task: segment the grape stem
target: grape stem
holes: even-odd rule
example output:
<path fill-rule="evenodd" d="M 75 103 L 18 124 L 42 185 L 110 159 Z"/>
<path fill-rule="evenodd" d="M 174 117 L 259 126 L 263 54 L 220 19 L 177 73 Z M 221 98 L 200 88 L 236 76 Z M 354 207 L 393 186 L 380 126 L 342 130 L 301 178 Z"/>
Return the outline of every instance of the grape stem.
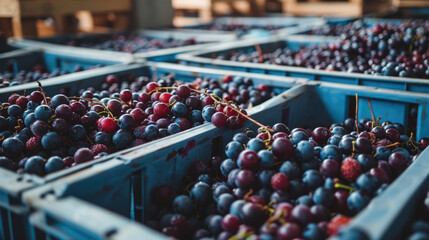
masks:
<path fill-rule="evenodd" d="M 374 123 L 375 121 L 375 119 L 373 111 L 372 106 L 370 99 L 367 99 L 371 114 L 372 120 Z"/>
<path fill-rule="evenodd" d="M 335 183 L 334 187 L 336 188 L 348 190 L 349 192 L 350 193 L 351 193 L 356 190 L 356 189 L 346 185 L 338 183 Z"/>
<path fill-rule="evenodd" d="M 282 209 L 268 219 L 266 222 L 266 224 L 269 224 L 277 221 L 281 223 L 282 225 L 286 223 L 286 220 L 282 217 L 287 216 L 288 212 L 286 209 Z"/>
<path fill-rule="evenodd" d="M 232 109 L 242 116 L 259 126 L 262 127 L 262 128 L 267 130 L 268 132 L 274 132 L 274 130 L 268 126 L 263 125 L 255 120 L 244 114 L 238 109 L 232 106 L 224 99 L 225 102 L 227 106 L 231 107 Z M 271 135 L 269 133 L 267 134 Z"/>
<path fill-rule="evenodd" d="M 93 144 L 93 143 L 90 138 L 87 134 L 86 135 L 85 133 L 86 137 L 91 144 L 92 146 Z"/>
<path fill-rule="evenodd" d="M 417 151 L 419 149 L 414 143 L 413 139 L 412 141 L 413 136 L 413 132 L 411 132 L 409 140 L 406 142 L 409 142 Z"/>
<path fill-rule="evenodd" d="M 400 143 L 398 142 L 394 143 L 393 143 L 389 145 L 385 146 L 385 148 L 394 147 L 398 146 Z"/>
<path fill-rule="evenodd" d="M 253 192 L 253 189 L 250 189 L 245 195 L 243 198 L 246 202 L 250 199 L 249 198 Z"/>
<path fill-rule="evenodd" d="M 74 97 L 68 97 L 71 99 L 83 100 L 85 101 L 94 102 L 99 104 L 103 107 L 104 107 L 110 117 L 111 117 L 116 120 L 113 114 L 103 102 L 96 100 L 88 98 Z"/>
<path fill-rule="evenodd" d="M 357 135 L 359 135 L 358 122 L 358 95 L 357 93 L 355 94 L 356 98 L 356 104 L 355 119 L 356 129 Z"/>
<path fill-rule="evenodd" d="M 257 42 L 255 45 L 255 48 L 258 54 L 258 59 L 259 63 L 262 63 L 263 61 L 263 54 L 260 46 Z"/>
<path fill-rule="evenodd" d="M 49 105 L 47 101 L 46 95 L 42 86 L 42 85 L 39 80 L 35 81 L 37 82 L 43 97 L 46 105 Z"/>

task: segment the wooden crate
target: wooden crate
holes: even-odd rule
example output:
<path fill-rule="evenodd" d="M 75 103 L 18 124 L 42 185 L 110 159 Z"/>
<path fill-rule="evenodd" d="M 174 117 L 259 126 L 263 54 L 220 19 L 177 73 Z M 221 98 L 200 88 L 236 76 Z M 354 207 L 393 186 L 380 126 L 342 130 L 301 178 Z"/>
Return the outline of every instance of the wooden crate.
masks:
<path fill-rule="evenodd" d="M 393 6 L 393 0 L 359 0 L 337 1 L 309 0 L 305 2 L 301 2 L 297 0 L 281 0 L 283 3 L 283 12 L 288 14 L 299 15 L 307 15 L 330 16 L 353 17 L 357 17 L 368 13 L 381 12 L 385 12 L 390 10 Z"/>
<path fill-rule="evenodd" d="M 86 10 L 97 14 L 110 12 L 114 12 L 119 14 L 128 13 L 132 10 L 132 5 L 131 0 L 48 0 L 0 0 L 0 18 L 10 18 L 12 26 L 13 34 L 16 37 L 31 36 L 37 35 L 37 21 L 41 18 L 53 17 L 57 24 L 56 29 L 58 34 L 72 31 L 76 29 L 70 28 L 70 17 L 79 11 L 84 11 Z"/>
<path fill-rule="evenodd" d="M 264 15 L 266 6 L 266 0 L 172 0 L 172 5 L 175 10 L 194 10 L 198 11 L 199 18 L 203 20 L 210 20 L 216 15 L 249 15 L 253 16 L 260 15 Z"/>
<path fill-rule="evenodd" d="M 395 6 L 399 7 L 400 8 L 406 8 L 423 7 L 429 7 L 429 1 L 427 0 L 395 0 L 394 2 Z"/>

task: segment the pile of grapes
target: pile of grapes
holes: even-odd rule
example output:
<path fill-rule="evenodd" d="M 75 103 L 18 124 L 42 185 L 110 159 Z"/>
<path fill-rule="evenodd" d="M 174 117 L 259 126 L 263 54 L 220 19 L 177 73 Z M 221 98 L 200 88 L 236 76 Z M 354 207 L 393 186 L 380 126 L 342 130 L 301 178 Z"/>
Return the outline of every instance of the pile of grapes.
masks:
<path fill-rule="evenodd" d="M 21 70 L 15 74 L 13 69 L 13 65 L 9 65 L 8 70 L 0 74 L 0 88 L 11 86 L 14 86 L 22 84 L 50 78 L 65 75 L 70 73 L 69 71 L 62 69 L 56 69 L 51 72 L 47 71 L 43 65 L 36 65 L 30 70 Z M 84 70 L 82 66 L 76 65 L 73 70 L 73 72 L 78 72 Z M 99 67 L 100 66 L 95 66 L 90 68 L 90 69 Z"/>
<path fill-rule="evenodd" d="M 422 78 L 429 78 L 429 58 L 427 52 L 428 48 L 429 30 L 429 21 L 425 20 L 413 20 L 411 21 L 403 21 L 396 25 L 392 24 L 378 24 L 370 28 L 362 27 L 350 27 L 353 31 L 346 27 L 335 34 L 341 36 L 338 41 L 328 44 L 323 44 L 308 46 L 302 46 L 297 49 L 293 49 L 280 47 L 275 49 L 271 49 L 264 52 L 258 50 L 258 47 L 250 48 L 246 50 L 232 51 L 214 56 L 214 58 L 242 62 L 260 63 L 300 67 L 310 68 L 319 70 L 336 71 L 368 74 L 380 76 L 392 76 Z M 337 28 L 333 28 L 332 31 L 337 31 Z"/>
<path fill-rule="evenodd" d="M 286 26 L 274 25 L 258 25 L 236 24 L 232 23 L 230 24 L 226 24 L 215 23 L 211 24 L 208 24 L 197 27 L 198 29 L 216 31 L 228 31 L 236 33 L 237 35 L 241 35 L 246 33 L 252 30 L 263 30 L 272 31 L 280 29 L 285 27 Z M 296 26 L 296 24 L 291 24 L 286 27 L 289 27 Z"/>
<path fill-rule="evenodd" d="M 152 51 L 162 49 L 179 47 L 197 44 L 197 41 L 193 38 L 183 40 L 179 39 L 175 39 L 171 37 L 167 39 L 163 39 L 147 37 L 142 36 L 134 34 L 127 35 L 111 35 L 103 37 L 99 37 L 95 39 L 73 39 L 64 44 L 71 46 L 90 48 L 104 50 L 133 53 L 139 53 Z"/>
<path fill-rule="evenodd" d="M 244 109 L 259 104 L 276 95 L 265 83 L 255 87 L 251 79 L 239 77 L 226 76 L 222 79 L 198 78 L 192 83 L 178 83 L 171 74 L 152 82 L 148 77 L 136 77 L 130 76 L 122 79 L 110 74 L 97 90 L 93 87 L 79 91 L 79 97 L 69 97 L 63 94 L 58 94 L 51 97 L 46 96 L 41 85 L 40 91 L 28 92 L 24 95 L 12 94 L 6 102 L 1 103 L 0 118 L 0 166 L 21 173 L 35 174 L 41 176 L 99 158 L 126 148 L 136 146 L 201 125 L 205 122 L 212 122 L 217 126 L 226 126 L 234 129 L 241 128 L 246 120 L 247 114 Z M 238 103 L 230 103 L 233 98 Z"/>
<path fill-rule="evenodd" d="M 192 165 L 184 177 L 181 190 L 175 194 L 173 189 L 167 185 L 156 186 L 152 191 L 152 204 L 148 212 L 151 219 L 147 225 L 171 237 L 182 239 L 324 239 L 339 233 L 372 199 L 378 195 L 406 169 L 428 145 L 429 139 L 424 137 L 418 143 L 412 140 L 412 136 L 405 135 L 404 127 L 397 123 L 372 121 L 364 118 L 358 122 L 350 118 L 343 122 L 313 129 L 296 128 L 291 130 L 282 123 L 275 124 L 272 128 L 262 126 L 257 133 L 249 130 L 243 133 L 237 133 L 225 147 L 225 157 L 216 156 L 209 162 L 199 160 Z M 352 231 L 353 236 L 366 237 L 364 233 Z M 358 125 L 359 133 L 355 130 Z"/>

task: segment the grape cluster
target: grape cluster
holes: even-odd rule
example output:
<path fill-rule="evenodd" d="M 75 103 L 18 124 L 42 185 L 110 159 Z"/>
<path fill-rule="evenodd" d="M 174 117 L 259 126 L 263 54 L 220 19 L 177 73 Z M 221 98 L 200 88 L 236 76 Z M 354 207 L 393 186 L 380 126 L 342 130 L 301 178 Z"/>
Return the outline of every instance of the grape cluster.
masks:
<path fill-rule="evenodd" d="M 397 123 L 372 121 L 363 118 L 358 124 L 359 134 L 356 130 L 356 121 L 350 118 L 341 123 L 331 125 L 330 128 L 320 127 L 313 129 L 294 128 L 291 132 L 286 125 L 279 123 L 273 126 L 271 130 L 263 126 L 256 133 L 249 129 L 244 133 L 237 133 L 226 146 L 225 151 L 226 159 L 215 155 L 210 162 L 196 161 L 189 169 L 182 182 L 183 188 L 176 195 L 169 185 L 159 185 L 152 190 L 153 207 L 147 211 L 150 218 L 147 225 L 171 237 L 182 239 L 300 239 L 324 239 L 337 233 L 376 196 L 380 193 L 415 160 L 419 153 L 427 146 L 428 138 L 422 138 L 418 144 L 405 134 L 404 127 Z M 362 239 L 366 237 L 363 233 L 357 232 Z"/>
<path fill-rule="evenodd" d="M 215 23 L 211 24 L 207 24 L 196 27 L 196 28 L 204 30 L 219 31 L 228 31 L 236 33 L 237 35 L 241 35 L 246 33 L 252 30 L 263 30 L 272 31 L 284 28 L 284 26 L 278 25 L 258 25 L 236 24 L 232 23 L 230 24 L 226 24 Z M 298 25 L 296 24 L 291 24 L 287 26 L 290 27 Z"/>
<path fill-rule="evenodd" d="M 222 124 L 232 128 L 241 128 L 246 119 L 233 110 L 234 108 L 246 116 L 245 111 L 221 98 L 230 99 L 242 97 L 241 106 L 246 108 L 250 105 L 257 105 L 272 95 L 272 91 L 265 85 L 253 86 L 252 80 L 238 77 L 225 76 L 222 85 L 219 80 L 208 78 L 198 78 L 192 83 L 180 83 L 171 75 L 166 75 L 155 82 L 145 76 L 120 78 L 109 74 L 99 88 L 91 88 L 79 90 L 79 97 L 69 97 L 63 94 L 47 97 L 43 91 L 34 91 L 26 95 L 12 94 L 7 101 L 1 104 L 0 117 L 0 166 L 20 173 L 25 172 L 42 176 L 56 171 L 83 163 L 129 147 L 137 146 L 211 121 L 218 126 Z M 208 85 L 211 90 L 197 90 L 201 86 Z M 248 96 L 249 91 L 254 93 L 255 100 Z M 247 94 L 239 95 L 239 91 L 247 90 Z"/>
<path fill-rule="evenodd" d="M 302 46 L 297 49 L 283 48 L 279 48 L 261 53 L 254 49 L 234 51 L 214 57 L 220 59 L 228 59 L 232 61 L 270 64 L 310 68 L 320 70 L 349 72 L 350 73 L 360 73 L 381 76 L 392 76 L 422 78 L 429 78 L 429 58 L 427 52 L 428 48 L 429 28 L 429 21 L 419 20 L 403 21 L 399 25 L 387 24 L 378 24 L 370 28 L 363 28 L 353 31 L 346 31 L 342 33 L 339 40 L 328 44 L 323 44 L 307 46 Z"/>
<path fill-rule="evenodd" d="M 179 47 L 197 44 L 197 41 L 193 38 L 189 38 L 185 40 L 175 39 L 171 37 L 167 39 L 162 39 L 142 36 L 134 34 L 127 35 L 117 35 L 101 36 L 94 39 L 80 39 L 76 38 L 69 41 L 65 44 L 69 46 L 73 46 L 89 48 L 122 52 L 135 53 L 139 53 L 152 51 L 162 49 Z"/>
<path fill-rule="evenodd" d="M 357 20 L 349 23 L 345 23 L 327 24 L 319 28 L 311 30 L 308 34 L 309 35 L 313 35 L 334 36 L 338 36 L 342 34 L 351 33 L 356 33 L 356 31 L 359 31 L 364 30 L 369 28 L 371 27 L 362 20 Z"/>
<path fill-rule="evenodd" d="M 11 86 L 14 86 L 22 84 L 50 78 L 65 75 L 70 73 L 69 71 L 60 69 L 59 68 L 49 73 L 43 65 L 36 65 L 30 70 L 21 70 L 15 74 L 13 69 L 13 65 L 10 65 L 7 72 L 0 73 L 0 88 Z M 73 72 L 78 72 L 84 70 L 82 66 L 76 65 L 73 70 Z M 91 68 L 99 67 L 100 66 L 95 66 Z"/>

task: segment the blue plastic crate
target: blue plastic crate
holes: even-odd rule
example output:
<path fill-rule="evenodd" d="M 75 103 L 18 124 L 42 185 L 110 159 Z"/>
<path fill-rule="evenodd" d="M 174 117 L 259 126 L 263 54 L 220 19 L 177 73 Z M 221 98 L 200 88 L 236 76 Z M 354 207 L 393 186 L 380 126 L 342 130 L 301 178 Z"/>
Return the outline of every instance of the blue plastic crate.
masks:
<path fill-rule="evenodd" d="M 414 162 L 397 180 L 386 189 L 383 194 L 371 201 L 364 211 L 356 217 L 352 223 L 348 227 L 351 229 L 357 229 L 363 231 L 372 239 L 402 239 L 407 225 L 417 214 L 419 210 L 418 208 L 429 190 L 429 175 L 428 171 L 429 167 L 429 150 L 427 149 L 419 155 L 419 160 Z"/>
<path fill-rule="evenodd" d="M 4 34 L 0 33 L 0 55 L 17 49 L 18 48 L 10 46 L 7 42 L 6 36 Z"/>
<path fill-rule="evenodd" d="M 292 49 L 296 49 L 300 46 L 305 46 L 332 42 L 336 40 L 336 37 L 310 36 L 296 35 L 298 36 L 277 37 L 273 37 L 258 41 L 252 40 L 244 40 L 232 43 L 227 43 L 206 49 L 188 53 L 181 54 L 177 56 L 181 63 L 186 65 L 224 69 L 283 76 L 298 77 L 316 81 L 338 83 L 367 86 L 382 88 L 416 92 L 429 93 L 429 79 L 408 78 L 381 76 L 376 76 L 357 73 L 350 73 L 334 71 L 317 70 L 300 67 L 295 67 L 265 64 L 263 63 L 245 63 L 211 58 L 212 56 L 233 51 L 254 51 L 256 43 L 260 46 L 262 50 L 273 50 L 279 47 L 283 48 L 288 47 Z"/>
<path fill-rule="evenodd" d="M 219 71 L 212 69 L 205 69 L 172 64 L 158 63 L 154 63 L 146 64 L 140 63 L 129 65 L 122 64 L 93 70 L 86 73 L 82 72 L 71 75 L 66 75 L 55 79 L 46 80 L 42 82 L 45 93 L 49 96 L 56 94 L 63 88 L 67 88 L 71 95 L 77 94 L 79 90 L 84 88 L 98 86 L 104 81 L 107 75 L 114 74 L 119 77 L 126 76 L 131 74 L 137 76 L 162 76 L 166 74 L 174 73 L 176 79 L 183 81 L 192 81 L 199 76 L 214 77 L 218 78 L 227 75 L 248 77 L 252 79 L 255 84 L 264 83 L 274 88 L 275 91 L 283 91 L 292 87 L 297 84 L 305 83 L 305 80 L 292 78 L 286 79 L 281 77 L 258 75 L 246 73 L 225 71 Z M 27 206 L 22 204 L 22 193 L 30 189 L 69 175 L 73 175 L 77 172 L 88 167 L 110 160 L 122 153 L 129 152 L 125 150 L 100 159 L 92 161 L 42 177 L 25 174 L 20 175 L 0 168 L 0 205 L 0 220 L 1 224 L 0 233 L 0 239 L 24 239 L 31 238 L 33 233 L 29 229 L 28 218 L 30 210 Z M 37 83 L 30 83 L 23 88 L 22 85 L 11 87 L 8 89 L 0 89 L 0 99 L 7 99 L 13 91 L 19 93 L 24 90 L 29 91 L 38 89 Z M 124 186 L 120 196 L 127 198 L 129 197 L 130 186 Z M 122 212 L 130 206 L 124 204 L 119 212 Z M 154 142 L 154 143 L 163 145 L 163 139 Z M 88 185 L 87 187 L 89 197 L 92 190 Z M 141 146 L 136 146 L 134 150 L 141 148 Z M 104 201 L 109 201 L 107 197 Z M 116 178 L 112 176 L 112 180 Z M 176 134 L 180 137 L 181 134 Z"/>
<path fill-rule="evenodd" d="M 175 56 L 180 53 L 206 48 L 216 42 L 229 41 L 237 39 L 235 34 L 222 34 L 224 35 L 205 33 L 206 34 L 201 34 L 193 32 L 184 32 L 173 30 L 166 31 L 156 30 L 140 30 L 134 32 L 139 35 L 152 38 L 161 39 L 167 39 L 171 37 L 177 39 L 183 40 L 193 38 L 201 44 L 190 45 L 181 47 L 163 49 L 134 54 L 134 57 L 139 58 L 144 58 L 149 60 L 162 62 L 169 61 L 176 61 Z M 112 33 L 95 34 L 73 35 L 69 35 L 46 38 L 22 39 L 9 39 L 9 44 L 16 47 L 27 48 L 59 49 L 66 50 L 88 56 L 94 55 L 98 56 L 102 55 L 116 57 L 128 58 L 133 55 L 129 53 L 95 49 L 80 47 L 75 47 L 64 45 L 72 39 L 78 39 L 87 40 L 96 39 L 102 37 L 110 36 L 121 33 L 122 34 L 129 34 L 126 32 L 114 32 Z"/>
<path fill-rule="evenodd" d="M 187 31 L 195 31 L 195 33 L 206 33 L 229 34 L 232 32 L 236 34 L 241 38 L 253 38 L 264 37 L 281 34 L 291 34 L 298 33 L 323 26 L 326 22 L 322 18 L 312 17 L 308 17 L 304 18 L 288 16 L 273 16 L 271 17 L 219 17 L 208 23 L 200 23 L 176 29 Z M 206 28 L 213 24 L 239 24 L 247 26 L 264 27 L 268 25 L 279 27 L 278 29 L 274 30 L 257 29 L 252 29 L 248 31 L 234 31 L 210 30 Z"/>
<path fill-rule="evenodd" d="M 320 28 L 331 26 L 343 26 L 349 24 L 358 24 L 363 26 L 367 28 L 369 28 L 377 24 L 398 24 L 402 20 L 398 19 L 378 18 L 373 17 L 351 18 L 343 18 L 327 17 L 325 18 L 324 19 L 326 24 Z M 297 34 L 310 34 L 311 30 L 315 30 L 314 29 L 310 29 L 308 30 L 304 30 L 300 32 L 297 32 Z"/>
<path fill-rule="evenodd" d="M 129 61 L 129 58 L 112 58 L 108 56 L 90 57 L 83 55 L 76 54 L 72 52 L 49 50 L 36 50 L 20 49 L 5 53 L 0 55 L 0 72 L 8 71 L 15 74 L 19 73 L 22 70 L 32 70 L 33 67 L 37 65 L 41 65 L 50 73 L 58 69 L 65 70 L 71 73 L 62 76 L 49 78 L 50 79 L 41 80 L 42 84 L 48 81 L 52 83 L 61 82 L 64 76 L 67 76 L 67 79 L 74 78 L 78 78 L 86 75 L 87 74 L 92 75 L 94 70 L 90 68 L 101 68 L 104 66 L 114 65 Z M 10 93 L 17 92 L 20 90 L 27 90 L 38 83 L 34 82 L 32 83 L 28 83 L 12 86 L 0 88 L 0 93 Z M 81 66 L 84 71 L 77 72 L 73 72 L 76 66 Z M 0 99 L 5 101 L 5 98 Z"/>
<path fill-rule="evenodd" d="M 169 136 L 162 141 L 151 142 L 138 149 L 124 151 L 119 159 L 99 164 L 36 189 L 24 193 L 24 201 L 37 211 L 49 214 L 49 218 L 32 230 L 47 238 L 55 236 L 55 232 L 68 232 L 67 237 L 74 238 L 83 234 L 89 234 L 100 231 L 97 227 L 90 230 L 83 225 L 76 224 L 70 225 L 61 218 L 64 214 L 61 209 L 51 207 L 48 201 L 56 201 L 71 196 L 120 214 L 132 220 L 145 223 L 147 214 L 151 206 L 151 189 L 161 184 L 169 184 L 175 188 L 179 187 L 181 181 L 189 166 L 194 162 L 198 160 L 210 161 L 212 155 L 222 155 L 225 146 L 232 138 L 233 134 L 242 130 L 231 130 L 224 128 L 217 128 L 210 124 L 204 124 L 180 135 Z M 305 85 L 299 85 L 268 101 L 249 110 L 254 119 L 266 125 L 271 125 L 277 122 L 285 122 L 289 127 L 314 126 L 328 125 L 334 122 L 339 122 L 350 116 L 354 116 L 355 110 L 350 103 L 357 93 L 359 97 L 358 118 L 370 116 L 368 108 L 367 98 L 371 100 L 375 115 L 382 116 L 384 120 L 393 119 L 404 124 L 409 130 L 415 127 L 407 123 L 417 121 L 417 138 L 429 135 L 429 128 L 427 115 L 429 111 L 428 101 L 429 96 L 422 94 L 378 89 L 370 87 L 361 87 L 338 84 L 309 82 Z M 412 120 L 409 113 L 410 107 L 417 107 L 417 119 Z M 416 166 L 426 161 L 425 157 L 429 149 L 415 161 Z M 248 121 L 245 127 L 256 128 L 254 124 Z M 402 178 L 398 178 L 392 186 L 401 184 Z M 423 180 L 419 177 L 412 180 L 416 182 Z M 408 169 L 412 172 L 416 167 L 412 166 Z M 407 169 L 405 177 L 411 175 Z M 425 171 L 426 179 L 429 172 Z M 368 207 L 366 211 L 372 211 Z"/>

